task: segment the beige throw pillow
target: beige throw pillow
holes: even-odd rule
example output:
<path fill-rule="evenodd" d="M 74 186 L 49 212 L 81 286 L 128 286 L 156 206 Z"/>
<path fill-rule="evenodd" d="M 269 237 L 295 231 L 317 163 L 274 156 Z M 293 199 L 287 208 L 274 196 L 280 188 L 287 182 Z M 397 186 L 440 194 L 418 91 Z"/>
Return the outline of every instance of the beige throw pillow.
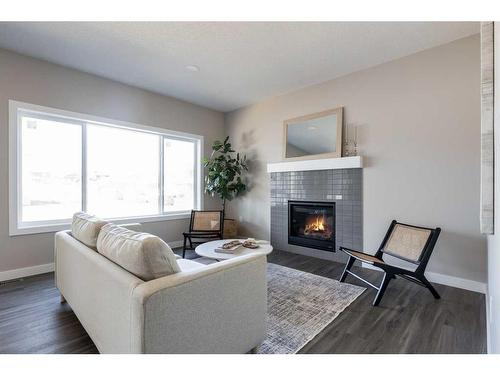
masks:
<path fill-rule="evenodd" d="M 158 237 L 154 235 L 146 233 L 135 232 L 113 224 L 106 224 L 100 231 L 97 242 L 97 249 L 99 253 L 141 279 L 147 281 L 175 273 L 180 272 L 175 256 L 168 244 Z"/>
<path fill-rule="evenodd" d="M 84 212 L 78 212 L 73 215 L 73 218 L 71 228 L 71 232 L 72 236 L 92 249 L 96 250 L 97 238 L 99 233 L 101 229 L 107 222 L 100 219 L 92 215 L 88 214 Z"/>

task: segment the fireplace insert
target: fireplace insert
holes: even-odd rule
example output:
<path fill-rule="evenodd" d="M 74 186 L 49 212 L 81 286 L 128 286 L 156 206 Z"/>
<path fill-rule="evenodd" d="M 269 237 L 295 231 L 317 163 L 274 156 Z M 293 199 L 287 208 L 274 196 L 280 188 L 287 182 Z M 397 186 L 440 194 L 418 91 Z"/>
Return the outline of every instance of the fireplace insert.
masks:
<path fill-rule="evenodd" d="M 291 201 L 288 204 L 288 243 L 296 245 L 329 251 L 335 251 L 335 202 L 329 202 Z"/>

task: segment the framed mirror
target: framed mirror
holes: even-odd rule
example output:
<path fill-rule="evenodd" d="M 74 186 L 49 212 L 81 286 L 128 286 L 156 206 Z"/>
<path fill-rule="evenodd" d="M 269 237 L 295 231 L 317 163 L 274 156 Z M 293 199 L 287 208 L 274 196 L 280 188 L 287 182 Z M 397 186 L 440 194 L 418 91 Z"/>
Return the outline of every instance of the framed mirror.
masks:
<path fill-rule="evenodd" d="M 306 159 L 340 157 L 342 156 L 342 139 L 343 107 L 333 109 L 283 121 L 284 123 L 284 159 Z"/>

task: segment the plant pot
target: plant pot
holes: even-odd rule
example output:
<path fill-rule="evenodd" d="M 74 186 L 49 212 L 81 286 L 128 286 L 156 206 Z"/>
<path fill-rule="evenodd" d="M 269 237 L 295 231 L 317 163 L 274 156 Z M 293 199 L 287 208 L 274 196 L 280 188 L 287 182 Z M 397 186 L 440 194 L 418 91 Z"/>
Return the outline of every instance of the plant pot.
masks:
<path fill-rule="evenodd" d="M 224 219 L 224 225 L 223 236 L 225 239 L 230 238 L 237 238 L 238 223 L 236 220 L 232 219 Z"/>

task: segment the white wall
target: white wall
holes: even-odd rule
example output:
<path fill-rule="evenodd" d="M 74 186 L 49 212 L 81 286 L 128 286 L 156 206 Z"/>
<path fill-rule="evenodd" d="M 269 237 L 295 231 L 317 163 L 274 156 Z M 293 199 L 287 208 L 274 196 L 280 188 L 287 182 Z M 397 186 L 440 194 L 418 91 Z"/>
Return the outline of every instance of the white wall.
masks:
<path fill-rule="evenodd" d="M 209 154 L 211 142 L 224 136 L 223 114 L 218 112 L 172 98 L 159 95 L 67 68 L 16 54 L 0 49 L 0 277 L 17 276 L 16 272 L 5 272 L 10 270 L 53 263 L 53 237 L 52 233 L 9 237 L 8 230 L 8 100 L 10 99 L 109 118 L 203 135 L 205 139 L 205 151 Z M 188 219 L 144 224 L 145 230 L 157 234 L 168 242 L 182 239 L 182 232 L 187 229 Z M 210 199 L 205 199 L 207 207 L 215 207 L 217 203 Z M 35 267 L 34 271 L 47 269 L 43 267 Z"/>
<path fill-rule="evenodd" d="M 226 114 L 225 123 L 226 131 L 238 151 L 246 153 L 253 160 L 250 177 L 251 191 L 244 197 L 229 203 L 229 214 L 240 221 L 247 234 L 257 237 L 269 238 L 270 218 L 270 204 L 269 177 L 266 172 L 266 163 L 282 160 L 282 122 L 286 119 L 343 106 L 346 122 L 358 125 L 360 152 L 365 158 L 363 199 L 364 203 L 364 250 L 375 252 L 392 218 L 420 225 L 443 227 L 442 234 L 428 267 L 431 272 L 453 277 L 484 288 L 486 279 L 486 238 L 479 233 L 480 144 L 480 53 L 479 34 L 375 67 L 278 97 Z"/>
<path fill-rule="evenodd" d="M 494 164 L 495 184 L 494 235 L 488 237 L 488 282 L 487 305 L 487 309 L 488 353 L 500 353 L 500 129 L 500 95 L 495 94 L 494 103 L 494 154 L 495 160 Z M 500 25 L 495 22 L 494 31 L 494 68 L 495 72 L 494 93 L 500 92 Z"/>

